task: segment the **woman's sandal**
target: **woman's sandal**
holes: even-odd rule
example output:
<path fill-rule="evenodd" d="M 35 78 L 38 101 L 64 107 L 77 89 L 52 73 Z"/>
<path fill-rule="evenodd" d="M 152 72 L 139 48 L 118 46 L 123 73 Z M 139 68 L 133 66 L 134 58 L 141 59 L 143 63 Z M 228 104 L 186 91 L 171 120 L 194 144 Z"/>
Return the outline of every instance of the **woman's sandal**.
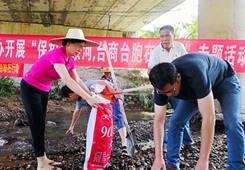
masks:
<path fill-rule="evenodd" d="M 55 168 L 52 169 L 58 169 L 59 167 L 59 170 L 62 166 L 62 163 L 61 162 L 57 162 L 53 161 L 49 163 L 47 163 Z"/>
<path fill-rule="evenodd" d="M 122 146 L 122 155 L 125 156 L 130 156 L 127 151 L 127 147 L 126 146 Z"/>
<path fill-rule="evenodd" d="M 48 165 L 55 166 L 59 166 L 63 164 L 61 162 L 57 162 L 53 161 L 47 164 L 50 164 Z"/>

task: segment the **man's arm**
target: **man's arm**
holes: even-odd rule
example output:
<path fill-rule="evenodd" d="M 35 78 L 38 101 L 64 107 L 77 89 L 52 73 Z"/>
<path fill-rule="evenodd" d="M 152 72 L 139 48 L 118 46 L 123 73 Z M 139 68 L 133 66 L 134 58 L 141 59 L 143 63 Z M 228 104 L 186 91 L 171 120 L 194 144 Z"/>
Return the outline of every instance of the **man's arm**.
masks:
<path fill-rule="evenodd" d="M 105 80 L 103 80 L 97 81 L 97 84 L 104 85 L 108 87 L 111 92 L 114 92 L 115 91 L 113 87 L 108 83 L 105 81 L 107 80 L 103 81 Z"/>
<path fill-rule="evenodd" d="M 152 68 L 148 68 L 147 73 L 149 77 L 150 71 L 151 73 Z"/>
<path fill-rule="evenodd" d="M 149 77 L 150 72 L 154 66 L 158 64 L 159 62 L 157 59 L 157 55 L 155 55 L 155 52 L 157 47 L 155 48 L 151 51 L 150 56 L 148 63 L 148 68 L 147 73 Z"/>
<path fill-rule="evenodd" d="M 152 168 L 152 170 L 158 170 L 162 168 L 165 170 L 165 164 L 163 158 L 163 154 L 162 148 L 163 144 L 164 130 L 164 123 L 166 112 L 166 105 L 162 106 L 159 106 L 155 104 L 154 107 L 154 115 L 153 132 L 154 136 L 155 152 L 155 159 Z"/>
<path fill-rule="evenodd" d="M 75 124 L 77 121 L 81 113 L 82 109 L 82 108 L 79 110 L 75 109 L 73 113 L 72 121 L 70 126 L 66 133 L 67 135 L 69 132 L 73 134 L 73 131 Z"/>
<path fill-rule="evenodd" d="M 188 53 L 184 45 L 185 44 L 180 43 L 182 49 L 181 50 L 181 56 L 187 54 Z"/>
<path fill-rule="evenodd" d="M 215 118 L 215 113 L 213 95 L 212 90 L 207 96 L 201 99 L 198 99 L 198 104 L 199 110 L 202 116 L 202 120 L 201 137 L 201 146 L 199 158 L 198 162 L 195 169 L 202 170 L 208 170 L 208 160 L 212 145 L 214 136 Z"/>
<path fill-rule="evenodd" d="M 105 81 L 107 80 L 103 81 L 105 80 L 101 80 L 96 83 L 99 84 L 107 86 L 111 92 L 112 92 L 116 91 L 114 89 L 110 84 Z M 122 100 L 122 98 L 121 94 L 117 94 L 115 95 L 114 95 L 116 99 L 118 99 Z"/>

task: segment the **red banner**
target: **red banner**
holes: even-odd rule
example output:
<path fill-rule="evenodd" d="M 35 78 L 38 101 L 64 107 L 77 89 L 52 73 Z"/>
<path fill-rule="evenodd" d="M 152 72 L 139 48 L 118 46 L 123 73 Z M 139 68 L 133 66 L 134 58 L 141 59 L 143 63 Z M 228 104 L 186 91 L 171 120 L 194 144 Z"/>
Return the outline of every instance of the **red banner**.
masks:
<path fill-rule="evenodd" d="M 86 47 L 84 51 L 79 56 L 75 58 L 76 66 L 99 67 L 108 67 L 108 63 L 106 57 L 106 53 L 104 47 L 104 41 L 106 41 L 111 58 L 113 67 L 118 68 L 147 68 L 151 50 L 161 43 L 159 38 L 121 38 L 99 37 L 86 37 L 89 39 L 97 42 L 101 45 L 98 47 Z M 59 46 L 49 43 L 49 40 L 60 36 L 29 35 L 18 35 L 0 34 L 0 63 L 27 63 L 32 64 L 45 53 Z M 182 42 L 185 46 L 188 52 L 202 52 L 215 55 L 226 60 L 235 68 L 237 72 L 245 72 L 244 64 L 245 64 L 245 40 L 203 40 L 205 39 L 192 40 L 176 39 L 176 41 Z"/>
<path fill-rule="evenodd" d="M 226 60 L 235 68 L 236 72 L 244 73 L 245 71 L 245 65 L 244 67 L 245 61 L 245 40 L 215 40 L 203 39 L 193 40 L 195 39 L 189 40 L 181 40 L 183 39 L 177 41 L 184 43 L 188 53 L 193 52 L 199 52 L 211 54 Z"/>

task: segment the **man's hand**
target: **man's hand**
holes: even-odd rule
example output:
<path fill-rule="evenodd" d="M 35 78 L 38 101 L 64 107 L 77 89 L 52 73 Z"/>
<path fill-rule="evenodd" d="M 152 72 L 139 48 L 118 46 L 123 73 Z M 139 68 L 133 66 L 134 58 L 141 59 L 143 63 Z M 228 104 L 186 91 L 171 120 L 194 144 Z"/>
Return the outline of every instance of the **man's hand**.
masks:
<path fill-rule="evenodd" d="M 208 170 L 208 161 L 206 160 L 201 160 L 199 159 L 195 168 L 195 170 Z"/>
<path fill-rule="evenodd" d="M 118 99 L 122 100 L 122 98 L 121 94 L 117 94 L 115 95 L 114 95 L 116 99 Z"/>
<path fill-rule="evenodd" d="M 164 170 L 166 170 L 166 167 L 163 159 L 155 158 L 155 160 L 151 169 L 152 170 L 160 170 L 162 168 Z"/>
<path fill-rule="evenodd" d="M 69 126 L 71 127 L 67 130 L 66 134 L 70 133 L 73 134 L 73 131 L 74 127 L 73 126 Z"/>

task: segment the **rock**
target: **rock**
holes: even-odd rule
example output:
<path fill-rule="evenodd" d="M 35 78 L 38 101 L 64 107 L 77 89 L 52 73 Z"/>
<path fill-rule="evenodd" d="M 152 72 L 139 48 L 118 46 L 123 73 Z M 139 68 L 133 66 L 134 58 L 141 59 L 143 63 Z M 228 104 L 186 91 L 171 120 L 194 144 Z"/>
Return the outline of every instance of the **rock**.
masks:
<path fill-rule="evenodd" d="M 6 140 L 4 140 L 0 138 L 0 147 L 3 146 L 9 142 Z"/>
<path fill-rule="evenodd" d="M 51 121 L 47 121 L 46 126 L 56 126 L 56 123 Z"/>
<path fill-rule="evenodd" d="M 28 121 L 26 120 L 24 120 L 20 118 L 19 118 L 15 120 L 14 125 L 17 126 L 29 126 Z"/>

